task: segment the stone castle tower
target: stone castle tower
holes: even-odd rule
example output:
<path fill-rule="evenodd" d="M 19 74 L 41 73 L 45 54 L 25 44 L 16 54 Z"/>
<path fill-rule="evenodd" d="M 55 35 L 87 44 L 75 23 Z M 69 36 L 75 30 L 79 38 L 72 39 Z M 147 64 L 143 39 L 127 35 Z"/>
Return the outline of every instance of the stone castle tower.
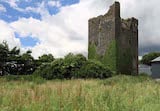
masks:
<path fill-rule="evenodd" d="M 134 75 L 138 74 L 138 20 L 134 18 L 130 18 L 126 20 L 120 18 L 120 4 L 119 2 L 115 2 L 110 8 L 108 12 L 104 15 L 99 16 L 95 18 L 90 19 L 89 22 L 89 38 L 88 57 L 90 59 L 95 59 L 100 61 L 107 66 L 116 73 L 126 74 L 130 74 Z"/>

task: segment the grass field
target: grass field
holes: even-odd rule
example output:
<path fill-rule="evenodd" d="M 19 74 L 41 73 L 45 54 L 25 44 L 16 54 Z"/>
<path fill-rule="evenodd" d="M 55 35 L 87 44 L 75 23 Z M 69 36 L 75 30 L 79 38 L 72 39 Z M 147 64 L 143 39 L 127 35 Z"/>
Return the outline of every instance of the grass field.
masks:
<path fill-rule="evenodd" d="M 3 78 L 0 79 L 0 111 L 160 111 L 160 83 L 150 79 L 146 77 L 142 77 L 120 76 L 116 76 L 105 80 L 62 80 L 64 81 L 59 80 L 47 81 L 43 83 L 39 84 L 34 82 L 24 81 L 8 81 Z"/>

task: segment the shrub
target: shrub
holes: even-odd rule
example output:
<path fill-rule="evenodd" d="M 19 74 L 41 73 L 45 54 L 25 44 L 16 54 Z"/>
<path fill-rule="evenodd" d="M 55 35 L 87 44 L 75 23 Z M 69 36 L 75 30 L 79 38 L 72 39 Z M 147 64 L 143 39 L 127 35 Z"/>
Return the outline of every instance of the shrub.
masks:
<path fill-rule="evenodd" d="M 156 58 L 160 56 L 160 52 L 152 52 L 150 53 L 149 53 L 143 56 L 141 61 L 139 61 L 143 64 L 151 65 L 151 61 Z"/>
<path fill-rule="evenodd" d="M 33 75 L 37 77 L 40 76 L 40 77 L 50 80 L 48 79 L 52 79 L 52 75 L 51 71 L 52 71 L 51 63 L 47 63 L 40 65 L 33 74 Z"/>
<path fill-rule="evenodd" d="M 89 60 L 87 61 L 85 57 L 84 56 L 79 54 L 75 55 L 74 55 L 70 53 L 63 59 L 57 59 L 52 62 L 53 63 L 47 64 L 42 64 L 34 73 L 34 75 L 39 75 L 44 78 L 48 80 L 55 79 L 63 79 L 80 78 L 106 78 L 111 76 L 112 74 L 112 72 L 101 63 L 97 61 Z"/>
<path fill-rule="evenodd" d="M 100 78 L 101 79 L 111 77 L 112 73 L 108 68 L 104 66 L 101 62 L 93 60 L 89 60 L 86 62 L 85 63 L 80 69 L 77 73 L 77 77 L 80 78 Z"/>
<path fill-rule="evenodd" d="M 63 75 L 64 73 L 64 78 L 70 78 L 75 77 L 75 73 L 85 64 L 86 60 L 86 58 L 82 55 L 80 54 L 74 55 L 71 53 L 70 52 L 67 56 L 66 55 L 64 59 L 63 63 L 64 61 L 63 67 L 64 71 Z"/>
<path fill-rule="evenodd" d="M 34 73 L 34 75 L 39 75 L 44 78 L 48 80 L 55 79 L 68 79 L 72 78 L 75 74 L 74 73 L 81 68 L 84 63 L 85 63 L 86 59 L 83 55 L 80 54 L 74 55 L 70 53 L 71 54 L 69 54 L 63 59 L 57 59 L 51 63 L 49 64 L 42 64 Z"/>

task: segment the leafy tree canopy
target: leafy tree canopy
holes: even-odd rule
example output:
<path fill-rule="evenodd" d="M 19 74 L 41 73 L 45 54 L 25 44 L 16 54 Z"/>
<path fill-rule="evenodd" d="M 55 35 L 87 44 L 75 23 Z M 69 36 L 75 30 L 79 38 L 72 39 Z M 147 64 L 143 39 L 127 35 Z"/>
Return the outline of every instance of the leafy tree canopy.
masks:
<path fill-rule="evenodd" d="M 52 62 L 54 60 L 54 56 L 51 54 L 45 54 L 41 56 L 40 55 L 39 60 L 41 62 Z"/>
<path fill-rule="evenodd" d="M 4 42 L 0 44 L 0 63 L 3 64 L 7 59 L 7 55 L 8 57 L 9 50 L 7 42 L 4 41 Z"/>
<path fill-rule="evenodd" d="M 152 52 L 148 54 L 147 54 L 142 57 L 141 63 L 143 64 L 150 65 L 151 61 L 156 58 L 160 56 L 160 52 Z"/>
<path fill-rule="evenodd" d="M 6 41 L 5 41 L 1 43 L 0 44 L 0 69 L 1 75 L 10 74 L 31 74 L 34 70 L 37 67 L 34 64 L 34 59 L 31 55 L 32 51 L 29 50 L 22 54 L 20 54 L 20 49 L 16 47 L 14 47 L 11 49 L 9 49 L 9 47 Z"/>

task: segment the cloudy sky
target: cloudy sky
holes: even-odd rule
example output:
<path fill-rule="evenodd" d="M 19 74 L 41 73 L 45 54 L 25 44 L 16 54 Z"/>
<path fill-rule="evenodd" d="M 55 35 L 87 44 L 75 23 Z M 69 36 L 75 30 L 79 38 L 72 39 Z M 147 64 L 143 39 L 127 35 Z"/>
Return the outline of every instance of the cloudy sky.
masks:
<path fill-rule="evenodd" d="M 77 53 L 82 53 L 87 56 L 88 38 L 88 19 L 95 16 L 102 15 L 106 13 L 109 7 L 115 0 L 0 0 L 0 42 L 6 40 L 11 48 L 15 46 L 22 47 L 20 48 L 24 51 L 28 49 L 31 49 L 35 58 L 45 53 L 52 53 L 56 57 L 62 57 L 70 52 Z M 139 55 L 145 54 L 151 51 L 160 51 L 160 33 L 159 29 L 160 23 L 160 13 L 159 0 L 148 0 L 146 3 L 146 0 L 116 0 L 121 2 L 121 17 L 126 18 L 131 17 L 135 17 L 139 19 Z"/>

